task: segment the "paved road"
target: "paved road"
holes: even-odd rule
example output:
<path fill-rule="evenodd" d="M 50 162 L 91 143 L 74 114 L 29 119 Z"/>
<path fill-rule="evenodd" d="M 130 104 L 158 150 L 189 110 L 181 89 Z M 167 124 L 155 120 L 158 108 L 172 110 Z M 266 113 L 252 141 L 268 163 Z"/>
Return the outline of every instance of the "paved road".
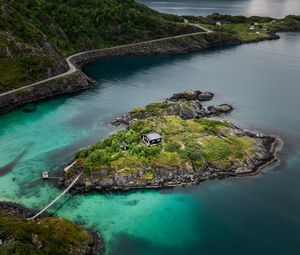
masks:
<path fill-rule="evenodd" d="M 112 47 L 87 51 L 74 54 L 70 56 L 66 59 L 67 65 L 68 63 L 69 70 L 63 73 L 41 81 L 28 85 L 15 89 L 0 94 L 0 98 L 3 96 L 25 89 L 34 87 L 43 83 L 63 77 L 67 76 L 77 71 L 79 69 L 72 63 L 72 59 L 77 56 L 83 55 L 87 53 L 99 52 L 108 50 L 125 48 L 131 46 L 136 46 L 151 43 L 169 40 L 171 39 L 182 38 L 191 36 L 196 35 L 209 33 L 214 32 L 197 24 L 192 24 L 185 20 L 185 23 L 202 29 L 205 32 L 199 32 L 186 34 L 158 39 L 151 40 L 138 43 L 135 43 L 124 45 Z"/>

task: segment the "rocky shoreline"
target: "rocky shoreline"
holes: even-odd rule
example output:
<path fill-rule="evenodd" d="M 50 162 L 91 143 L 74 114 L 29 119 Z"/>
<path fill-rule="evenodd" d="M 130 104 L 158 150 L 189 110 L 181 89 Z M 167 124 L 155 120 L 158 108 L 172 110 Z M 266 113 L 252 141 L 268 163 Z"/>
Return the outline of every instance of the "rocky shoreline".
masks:
<path fill-rule="evenodd" d="M 92 88 L 96 84 L 92 80 L 79 71 L 68 76 L 62 77 L 56 80 L 51 80 L 37 85 L 33 87 L 23 89 L 0 97 L 0 114 L 6 113 L 21 107 L 25 105 L 35 103 L 46 100 L 53 97 L 65 95 L 75 93 Z"/>
<path fill-rule="evenodd" d="M 271 136 L 258 135 L 254 133 L 247 132 L 248 135 L 260 139 L 262 142 L 255 157 L 249 159 L 249 165 L 251 165 L 251 170 L 235 169 L 222 169 L 214 168 L 209 166 L 201 170 L 201 173 L 194 172 L 186 172 L 178 170 L 175 174 L 170 175 L 169 172 L 163 169 L 157 169 L 156 174 L 157 178 L 154 182 L 146 183 L 139 185 L 132 185 L 125 180 L 124 177 L 118 177 L 115 179 L 107 179 L 100 181 L 98 180 L 97 175 L 93 175 L 89 178 L 82 179 L 74 186 L 73 191 L 81 194 L 93 192 L 99 192 L 103 193 L 120 191 L 122 192 L 136 190 L 148 190 L 165 189 L 197 185 L 204 181 L 216 179 L 222 179 L 228 177 L 234 177 L 253 176 L 259 174 L 261 169 L 279 160 L 276 156 L 278 146 L 282 142 L 277 137 Z M 67 186 L 71 180 L 67 178 L 65 184 Z M 273 148 L 269 151 L 265 150 L 267 148 Z M 78 170 L 74 169 L 77 173 Z"/>
<path fill-rule="evenodd" d="M 266 135 L 241 129 L 230 123 L 226 129 L 226 133 L 220 131 L 216 136 L 220 138 L 227 138 L 228 134 L 242 138 L 247 137 L 256 142 L 252 153 L 245 158 L 243 164 L 236 164 L 233 159 L 229 166 L 217 166 L 213 163 L 209 163 L 201 167 L 187 167 L 186 169 L 179 167 L 175 167 L 171 170 L 163 167 L 159 167 L 151 169 L 153 177 L 148 180 L 139 180 L 147 173 L 147 169 L 142 168 L 135 172 L 122 172 L 110 175 L 108 170 L 101 168 L 88 174 L 84 174 L 72 190 L 80 193 L 93 192 L 102 192 L 127 191 L 137 189 L 160 189 L 184 186 L 195 185 L 207 180 L 218 178 L 223 178 L 233 176 L 241 176 L 254 175 L 259 173 L 261 169 L 278 160 L 276 154 L 280 147 L 281 141 L 278 137 Z M 155 106 L 165 111 L 153 111 L 153 108 L 149 108 L 145 107 L 146 112 L 142 109 L 135 110 L 113 121 L 113 125 L 123 125 L 128 126 L 133 125 L 139 121 L 144 119 L 161 118 L 173 116 L 178 116 L 183 120 L 205 119 L 205 118 L 231 112 L 233 107 L 226 104 L 219 106 L 204 107 L 200 102 L 205 97 L 205 101 L 212 99 L 213 94 L 209 92 L 191 91 L 176 94 L 162 103 Z M 65 176 L 65 187 L 71 182 L 74 175 L 79 173 L 83 169 L 75 164 Z M 227 111 L 222 112 L 219 110 L 226 106 Z M 179 107 L 185 104 L 184 110 Z"/>
<path fill-rule="evenodd" d="M 15 203 L 9 202 L 0 202 L 0 212 L 7 215 L 11 215 L 19 219 L 27 221 L 27 219 L 35 215 L 35 212 L 21 205 Z M 103 239 L 94 231 L 90 229 L 86 229 L 87 233 L 89 237 L 89 241 L 82 250 L 81 255 L 95 255 L 104 254 L 104 246 Z M 0 250 L 6 247 L 6 243 L 12 243 L 16 239 L 13 235 L 8 237 L 6 239 L 0 238 Z M 40 241 L 37 241 L 39 236 L 35 234 L 37 233 L 32 233 L 32 243 L 40 247 L 42 245 Z M 46 219 L 50 216 L 46 213 L 44 213 L 42 219 Z M 42 248 L 37 248 L 40 249 Z"/>

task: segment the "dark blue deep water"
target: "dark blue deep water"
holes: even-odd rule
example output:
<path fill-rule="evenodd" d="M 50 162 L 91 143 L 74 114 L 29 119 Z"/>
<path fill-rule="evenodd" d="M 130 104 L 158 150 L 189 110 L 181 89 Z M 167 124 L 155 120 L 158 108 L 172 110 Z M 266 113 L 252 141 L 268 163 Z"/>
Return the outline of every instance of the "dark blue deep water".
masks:
<path fill-rule="evenodd" d="M 0 169 L 8 165 L 0 176 L 0 199 L 18 202 L 33 208 L 40 208 L 60 192 L 53 186 L 41 181 L 41 173 L 46 169 L 54 172 L 70 158 L 80 148 L 93 143 L 115 131 L 108 123 L 111 118 L 127 111 L 134 107 L 161 100 L 176 92 L 191 88 L 216 92 L 214 103 L 226 102 L 235 105 L 236 111 L 231 114 L 229 119 L 240 126 L 280 136 L 284 141 L 284 148 L 279 154 L 281 163 L 264 170 L 259 176 L 211 181 L 191 188 L 176 189 L 162 192 L 137 192 L 107 195 L 95 194 L 68 196 L 61 200 L 51 212 L 95 229 L 104 236 L 108 255 L 157 255 L 162 254 L 245 255 L 296 255 L 300 254 L 300 60 L 300 33 L 286 33 L 278 40 L 225 48 L 219 48 L 191 54 L 173 56 L 131 57 L 108 59 L 85 66 L 86 73 L 98 80 L 97 87 L 77 95 L 55 99 L 39 104 L 36 111 L 27 114 L 21 110 L 0 117 Z M 224 13 L 261 14 L 280 16 L 299 10 L 299 1 L 268 0 L 214 1 L 145 1 L 157 9 L 178 13 L 207 14 L 217 10 Z"/>

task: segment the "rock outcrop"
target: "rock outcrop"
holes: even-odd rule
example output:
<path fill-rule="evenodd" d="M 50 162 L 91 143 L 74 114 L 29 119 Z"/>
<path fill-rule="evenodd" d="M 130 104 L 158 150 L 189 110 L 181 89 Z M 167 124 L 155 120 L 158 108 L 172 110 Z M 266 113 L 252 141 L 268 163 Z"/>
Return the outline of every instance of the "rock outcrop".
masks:
<path fill-rule="evenodd" d="M 138 108 L 133 110 L 127 114 L 120 117 L 115 118 L 111 123 L 116 126 L 121 125 L 128 125 L 133 122 L 142 119 L 149 117 L 158 116 L 179 116 L 183 119 L 197 119 L 214 116 L 218 116 L 232 112 L 234 108 L 231 105 L 225 104 L 209 106 L 207 107 L 202 104 L 203 101 L 208 101 L 213 99 L 214 95 L 212 92 L 202 92 L 198 90 L 188 90 L 181 93 L 176 93 L 161 103 L 157 103 L 151 104 L 143 108 Z"/>
<path fill-rule="evenodd" d="M 193 101 L 191 100 L 207 101 L 211 100 L 214 96 L 214 94 L 210 92 L 202 92 L 198 90 L 194 91 L 195 90 L 188 90 L 182 93 L 176 93 L 172 95 L 169 99 L 171 101 L 175 101 L 175 102 L 180 100 Z"/>

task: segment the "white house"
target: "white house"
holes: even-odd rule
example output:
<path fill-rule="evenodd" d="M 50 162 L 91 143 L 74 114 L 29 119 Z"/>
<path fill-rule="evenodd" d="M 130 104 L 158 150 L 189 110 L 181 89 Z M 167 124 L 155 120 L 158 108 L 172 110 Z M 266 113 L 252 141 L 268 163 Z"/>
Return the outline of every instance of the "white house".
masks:
<path fill-rule="evenodd" d="M 153 132 L 151 133 L 143 134 L 142 137 L 143 141 L 145 142 L 147 146 L 150 146 L 161 143 L 162 139 L 161 135 L 155 132 Z"/>
<path fill-rule="evenodd" d="M 255 30 L 255 26 L 253 25 L 252 25 L 248 28 L 251 30 Z"/>
<path fill-rule="evenodd" d="M 217 26 L 221 26 L 223 24 L 219 21 L 217 21 L 216 24 Z"/>

